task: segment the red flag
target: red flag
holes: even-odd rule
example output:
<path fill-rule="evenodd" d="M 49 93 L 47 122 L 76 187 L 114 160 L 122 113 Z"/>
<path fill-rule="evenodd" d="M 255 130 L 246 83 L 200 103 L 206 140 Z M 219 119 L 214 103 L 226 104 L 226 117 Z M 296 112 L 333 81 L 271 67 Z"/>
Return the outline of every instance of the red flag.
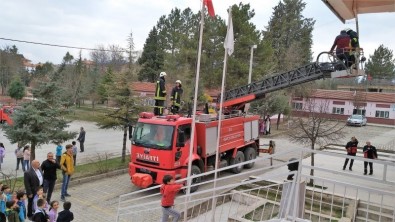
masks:
<path fill-rule="evenodd" d="M 212 0 L 204 0 L 204 4 L 206 7 L 207 5 L 208 13 L 211 17 L 215 17 L 215 14 L 213 5 Z"/>

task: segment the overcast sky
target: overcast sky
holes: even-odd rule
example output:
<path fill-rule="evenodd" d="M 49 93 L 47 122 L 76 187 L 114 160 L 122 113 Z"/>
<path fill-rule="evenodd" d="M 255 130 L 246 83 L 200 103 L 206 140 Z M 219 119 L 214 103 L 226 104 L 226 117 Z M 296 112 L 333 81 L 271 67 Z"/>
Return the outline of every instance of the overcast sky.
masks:
<path fill-rule="evenodd" d="M 2 10 L 0 14 L 0 38 L 5 38 L 37 42 L 91 48 L 95 48 L 99 43 L 104 45 L 115 44 L 125 47 L 128 34 L 132 31 L 137 51 L 142 49 L 149 32 L 156 24 L 160 16 L 169 14 L 172 8 L 176 7 L 182 9 L 189 7 L 195 12 L 199 11 L 201 0 L 74 0 L 62 1 L 40 0 L 0 0 Z M 307 4 L 303 13 L 305 17 L 316 19 L 313 35 L 313 50 L 315 57 L 319 52 L 329 50 L 335 37 L 339 34 L 340 30 L 346 28 L 351 28 L 355 30 L 355 22 L 351 21 L 344 24 L 319 0 L 304 0 Z M 380 14 L 367 14 L 359 16 L 360 36 L 360 43 L 367 57 L 381 44 L 395 51 L 395 13 L 382 13 Z M 245 4 L 249 3 L 256 14 L 252 21 L 259 30 L 265 30 L 273 11 L 273 7 L 278 4 L 279 0 L 252 0 L 248 1 L 232 0 L 212 0 L 216 14 L 220 15 L 223 19 L 227 19 L 226 9 L 231 5 L 241 2 Z M 0 47 L 15 44 L 23 55 L 35 63 L 48 61 L 59 64 L 67 51 L 77 56 L 79 50 L 43 46 L 0 40 Z M 89 52 L 83 50 L 83 56 L 88 58 Z"/>

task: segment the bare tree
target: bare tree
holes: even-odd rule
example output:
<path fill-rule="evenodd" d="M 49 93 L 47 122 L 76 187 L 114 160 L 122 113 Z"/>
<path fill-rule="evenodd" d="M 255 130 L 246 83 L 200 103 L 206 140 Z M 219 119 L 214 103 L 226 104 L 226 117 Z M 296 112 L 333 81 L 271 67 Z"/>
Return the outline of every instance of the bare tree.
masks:
<path fill-rule="evenodd" d="M 290 127 L 288 134 L 293 142 L 296 142 L 305 145 L 310 145 L 311 149 L 314 150 L 316 145 L 323 145 L 338 140 L 344 136 L 343 130 L 345 126 L 345 123 L 336 119 L 328 117 L 327 111 L 329 106 L 329 101 L 321 102 L 317 102 L 313 99 L 309 98 L 304 105 L 303 109 L 308 117 L 296 117 Z M 312 153 L 311 158 L 311 166 L 314 166 L 314 153 Z M 314 177 L 314 169 L 310 169 L 310 175 Z M 314 179 L 310 179 L 310 184 L 314 183 Z"/>

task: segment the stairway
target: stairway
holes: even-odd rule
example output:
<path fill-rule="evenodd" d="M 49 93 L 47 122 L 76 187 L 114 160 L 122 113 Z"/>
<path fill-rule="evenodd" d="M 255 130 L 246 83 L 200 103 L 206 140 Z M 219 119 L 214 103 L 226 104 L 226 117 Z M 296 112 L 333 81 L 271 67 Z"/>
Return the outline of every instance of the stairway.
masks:
<path fill-rule="evenodd" d="M 363 222 L 361 221 L 376 222 L 380 221 L 383 222 L 395 222 L 395 220 L 394 207 L 386 206 L 381 206 L 377 204 L 375 204 L 369 203 L 365 201 L 360 201 L 358 205 L 356 219 L 355 217 L 355 222 Z"/>

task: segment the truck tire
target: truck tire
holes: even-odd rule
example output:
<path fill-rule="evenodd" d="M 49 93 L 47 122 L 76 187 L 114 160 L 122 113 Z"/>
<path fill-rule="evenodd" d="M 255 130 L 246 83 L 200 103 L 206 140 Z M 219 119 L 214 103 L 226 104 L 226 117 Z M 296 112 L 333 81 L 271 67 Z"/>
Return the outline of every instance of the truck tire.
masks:
<path fill-rule="evenodd" d="M 251 147 L 247 147 L 244 152 L 245 160 L 245 161 L 249 161 L 255 159 L 257 155 L 257 154 L 255 149 Z M 244 165 L 244 168 L 249 169 L 253 167 L 255 163 L 253 163 L 255 162 Z"/>
<path fill-rule="evenodd" d="M 197 175 L 202 173 L 201 172 L 200 168 L 196 165 L 192 165 L 191 172 L 191 176 Z M 192 185 L 193 185 L 197 184 L 201 182 L 201 177 L 197 177 L 192 179 Z M 196 186 L 191 186 L 190 192 L 192 193 L 198 190 L 199 186 L 198 185 Z"/>
<path fill-rule="evenodd" d="M 245 158 L 244 153 L 241 151 L 237 151 L 236 157 L 235 158 L 231 158 L 230 163 L 230 165 L 234 165 L 244 162 Z M 235 167 L 231 169 L 232 172 L 236 174 L 240 173 L 242 171 L 243 167 L 243 165 L 241 165 L 236 167 Z"/>

